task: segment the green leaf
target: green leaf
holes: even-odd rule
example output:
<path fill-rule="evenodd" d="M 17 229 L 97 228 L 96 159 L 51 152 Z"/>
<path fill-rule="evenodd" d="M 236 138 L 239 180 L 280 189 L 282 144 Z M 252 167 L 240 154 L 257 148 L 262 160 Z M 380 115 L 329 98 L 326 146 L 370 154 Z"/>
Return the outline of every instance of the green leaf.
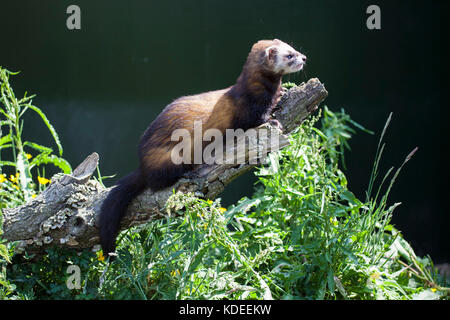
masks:
<path fill-rule="evenodd" d="M 326 290 L 327 280 L 325 279 L 323 279 L 320 284 L 317 291 L 316 298 L 318 300 L 323 300 L 325 296 Z"/>
<path fill-rule="evenodd" d="M 324 134 L 318 129 L 314 127 L 310 128 L 317 133 L 320 137 L 326 141 L 327 139 L 328 141 L 328 137 Z"/>
<path fill-rule="evenodd" d="M 32 191 L 29 186 L 32 184 L 32 176 L 30 170 L 30 165 L 26 156 L 24 153 L 20 152 L 17 156 L 16 168 L 18 172 L 20 172 L 19 180 L 21 188 L 21 189 L 24 193 L 25 198 L 26 202 L 30 197 L 31 199 Z"/>
<path fill-rule="evenodd" d="M 251 208 L 260 204 L 264 197 L 260 197 L 258 198 L 249 199 L 247 198 L 245 199 L 240 202 L 237 206 L 233 207 L 226 212 L 226 217 L 228 221 L 234 216 L 237 212 L 244 213 L 248 212 Z"/>
<path fill-rule="evenodd" d="M 42 164 L 46 164 L 50 163 L 61 169 L 65 174 L 68 174 L 72 172 L 72 169 L 69 163 L 69 162 L 62 158 L 55 155 L 44 154 L 40 154 L 33 159 L 30 164 L 30 168 L 41 165 Z"/>
<path fill-rule="evenodd" d="M 33 105 L 29 104 L 26 106 L 28 107 L 36 112 L 42 119 L 47 126 L 53 137 L 58 147 L 59 151 L 59 155 L 61 156 L 63 152 L 63 149 L 59 139 L 58 135 L 53 127 L 43 112 L 37 107 Z"/>
<path fill-rule="evenodd" d="M 10 133 L 0 138 L 0 146 L 1 146 L 11 141 L 11 135 Z M 1 135 L 1 130 L 0 133 Z"/>
<path fill-rule="evenodd" d="M 6 149 L 11 147 L 14 145 L 10 144 L 3 144 L 5 145 L 0 145 L 0 151 L 2 149 Z"/>
<path fill-rule="evenodd" d="M 9 161 L 0 161 L 0 166 L 9 166 L 16 167 L 16 163 Z"/>
<path fill-rule="evenodd" d="M 373 135 L 375 133 L 372 131 L 367 129 L 358 123 L 351 119 L 349 119 L 349 122 L 356 127 L 361 130 L 365 132 Z"/>
<path fill-rule="evenodd" d="M 392 245 L 398 252 L 399 254 L 409 262 L 413 262 L 412 258 L 413 259 L 417 260 L 417 258 L 413 250 L 407 241 L 400 237 L 397 237 Z"/>
<path fill-rule="evenodd" d="M 195 271 L 198 266 L 202 261 L 204 255 L 206 254 L 209 247 L 212 243 L 212 241 L 206 243 L 204 243 L 202 247 L 198 248 L 200 249 L 196 251 L 188 261 L 189 261 L 188 269 L 186 271 L 190 273 L 191 272 Z"/>
<path fill-rule="evenodd" d="M 31 142 L 27 141 L 22 145 L 27 146 L 40 152 L 46 153 L 50 153 L 53 152 L 53 149 Z"/>
<path fill-rule="evenodd" d="M 347 190 L 345 190 L 339 194 L 340 198 L 349 202 L 350 204 L 361 205 L 361 203 L 356 197 L 353 193 Z"/>
<path fill-rule="evenodd" d="M 332 294 L 335 290 L 335 284 L 333 272 L 330 268 L 327 275 L 327 280 L 328 288 L 331 292 Z"/>
<path fill-rule="evenodd" d="M 6 118 L 12 122 L 14 122 L 15 121 L 15 117 L 14 116 L 9 114 L 2 109 L 0 109 L 0 113 L 2 113 Z"/>
<path fill-rule="evenodd" d="M 0 257 L 4 258 L 8 263 L 11 263 L 9 256 L 9 254 L 7 248 L 4 244 L 0 244 Z"/>

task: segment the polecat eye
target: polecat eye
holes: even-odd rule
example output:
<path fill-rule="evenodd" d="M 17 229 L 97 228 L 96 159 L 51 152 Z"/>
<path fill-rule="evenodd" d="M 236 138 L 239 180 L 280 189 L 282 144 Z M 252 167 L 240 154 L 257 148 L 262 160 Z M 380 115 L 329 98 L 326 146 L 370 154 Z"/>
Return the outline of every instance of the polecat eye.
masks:
<path fill-rule="evenodd" d="M 286 59 L 290 59 L 289 60 L 293 58 L 293 56 L 294 55 L 290 54 L 286 56 L 288 58 Z"/>

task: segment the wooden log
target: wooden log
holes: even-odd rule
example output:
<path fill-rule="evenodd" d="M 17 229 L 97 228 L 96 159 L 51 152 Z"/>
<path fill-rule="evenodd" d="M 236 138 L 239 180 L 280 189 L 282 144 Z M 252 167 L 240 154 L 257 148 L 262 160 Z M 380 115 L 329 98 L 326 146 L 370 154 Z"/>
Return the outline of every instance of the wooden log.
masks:
<path fill-rule="evenodd" d="M 30 252 L 40 252 L 52 245 L 80 249 L 93 247 L 99 243 L 97 221 L 101 205 L 111 188 L 104 188 L 96 179 L 90 179 L 98 164 L 99 158 L 98 153 L 93 153 L 76 168 L 71 175 L 60 174 L 53 177 L 50 186 L 34 199 L 16 208 L 3 210 L 3 238 L 17 242 L 18 251 L 25 249 Z M 237 154 L 245 157 L 246 163 L 227 162 L 211 165 L 201 165 L 170 187 L 155 193 L 148 188 L 133 200 L 121 225 L 121 230 L 166 216 L 165 203 L 175 190 L 179 192 L 191 192 L 200 197 L 212 199 L 219 195 L 229 183 L 264 160 L 268 152 L 276 151 L 289 144 L 287 135 L 302 123 L 328 95 L 326 89 L 318 79 L 311 79 L 307 82 L 292 88 L 284 93 L 274 112 L 274 117 L 283 125 L 283 135 L 277 127 L 265 124 L 255 129 L 259 135 L 243 137 L 248 139 L 248 143 Z M 225 154 L 236 151 L 238 144 L 225 149 Z M 263 130 L 269 134 L 260 135 Z"/>

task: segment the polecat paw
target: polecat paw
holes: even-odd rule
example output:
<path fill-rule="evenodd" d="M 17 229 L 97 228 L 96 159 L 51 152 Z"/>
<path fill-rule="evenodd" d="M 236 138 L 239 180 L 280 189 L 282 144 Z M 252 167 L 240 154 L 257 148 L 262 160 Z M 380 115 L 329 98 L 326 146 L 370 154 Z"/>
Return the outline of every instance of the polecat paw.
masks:
<path fill-rule="evenodd" d="M 280 122 L 276 119 L 270 119 L 269 118 L 268 123 L 271 125 L 275 127 L 276 127 L 282 131 L 283 129 L 283 127 Z"/>

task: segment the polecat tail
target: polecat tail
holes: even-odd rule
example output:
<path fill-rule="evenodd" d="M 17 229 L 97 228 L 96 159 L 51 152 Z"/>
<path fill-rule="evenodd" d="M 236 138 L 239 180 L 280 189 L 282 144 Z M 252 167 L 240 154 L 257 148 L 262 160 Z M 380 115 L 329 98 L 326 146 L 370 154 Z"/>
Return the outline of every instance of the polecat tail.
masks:
<path fill-rule="evenodd" d="M 120 222 L 125 214 L 129 204 L 146 186 L 145 181 L 139 169 L 119 180 L 117 184 L 109 193 L 107 197 L 102 204 L 99 218 L 100 240 L 103 252 L 103 254 L 107 257 L 109 253 L 114 252 L 116 239 L 120 226 Z"/>

